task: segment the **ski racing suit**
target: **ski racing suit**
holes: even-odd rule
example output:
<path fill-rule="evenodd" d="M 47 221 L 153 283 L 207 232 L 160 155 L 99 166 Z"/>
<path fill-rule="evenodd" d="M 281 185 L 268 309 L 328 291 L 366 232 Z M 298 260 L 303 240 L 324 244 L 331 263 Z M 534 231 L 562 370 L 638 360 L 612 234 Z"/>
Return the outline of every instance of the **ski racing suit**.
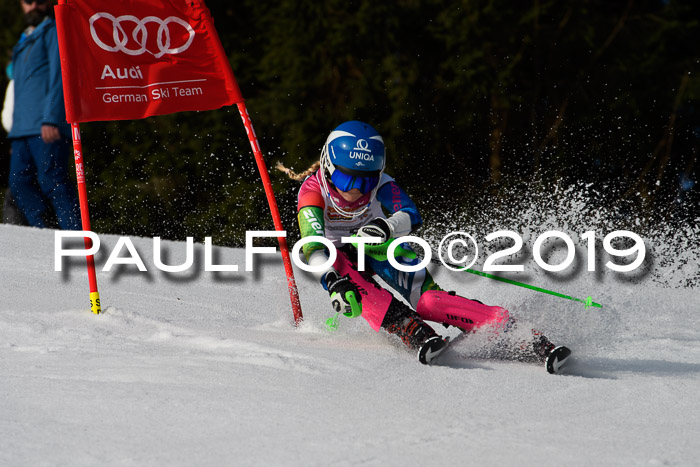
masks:
<path fill-rule="evenodd" d="M 470 300 L 442 290 L 436 283 L 425 268 L 411 272 L 399 271 L 387 261 L 381 261 L 368 255 L 364 256 L 365 272 L 358 271 L 357 252 L 341 242 L 341 237 L 349 237 L 356 230 L 378 217 L 386 219 L 392 230 L 392 239 L 408 235 L 423 224 L 416 206 L 390 175 L 382 174 L 374 200 L 371 191 L 352 203 L 345 201 L 332 186 L 328 186 L 329 194 L 340 208 L 347 212 L 356 212 L 370 205 L 364 213 L 354 218 L 344 216 L 334 209 L 321 187 L 322 171 L 317 171 L 304 181 L 298 195 L 298 220 L 302 237 L 313 236 L 322 236 L 333 242 L 338 254 L 333 266 L 340 276 L 348 275 L 361 294 L 362 316 L 374 330 L 384 329 L 399 336 L 410 347 L 417 347 L 421 340 L 436 333 L 423 320 L 456 326 L 467 332 L 486 324 L 504 325 L 508 320 L 508 311 L 500 307 L 485 305 L 475 300 Z M 321 242 L 309 242 L 302 247 L 307 263 L 312 266 L 325 263 L 330 255 Z M 378 276 L 409 303 L 409 308 L 373 279 L 372 273 Z M 421 261 L 417 258 L 407 258 L 400 256 L 395 259 L 401 264 L 414 265 Z M 325 289 L 325 271 L 317 274 Z"/>

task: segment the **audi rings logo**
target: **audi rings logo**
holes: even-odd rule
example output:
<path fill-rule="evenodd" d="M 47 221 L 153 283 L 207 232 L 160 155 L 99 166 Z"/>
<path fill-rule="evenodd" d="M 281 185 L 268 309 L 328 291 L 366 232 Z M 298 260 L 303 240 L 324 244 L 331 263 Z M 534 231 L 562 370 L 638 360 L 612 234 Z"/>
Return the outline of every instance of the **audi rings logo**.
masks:
<path fill-rule="evenodd" d="M 163 20 L 154 16 L 150 16 L 140 19 L 132 15 L 125 15 L 117 17 L 105 12 L 100 12 L 93 15 L 89 21 L 92 38 L 97 45 L 104 50 L 111 52 L 122 52 L 134 56 L 148 52 L 158 58 L 166 54 L 179 54 L 188 49 L 194 40 L 195 32 L 189 23 L 180 18 L 171 16 Z M 106 43 L 98 37 L 95 27 L 95 23 L 101 20 L 111 22 L 113 45 Z M 146 26 L 149 23 L 154 23 L 158 25 L 156 43 L 158 50 L 157 54 L 147 49 L 148 35 L 148 30 Z M 175 45 L 171 43 L 170 28 L 183 28 L 188 35 L 187 40 L 182 44 Z M 129 37 L 123 26 L 124 23 L 128 24 L 133 23 L 135 26 Z"/>

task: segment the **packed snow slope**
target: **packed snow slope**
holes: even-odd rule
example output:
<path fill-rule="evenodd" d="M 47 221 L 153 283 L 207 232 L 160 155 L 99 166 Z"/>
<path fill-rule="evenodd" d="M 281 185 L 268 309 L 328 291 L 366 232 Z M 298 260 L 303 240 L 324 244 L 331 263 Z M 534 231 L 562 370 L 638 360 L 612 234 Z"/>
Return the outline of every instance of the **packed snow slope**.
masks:
<path fill-rule="evenodd" d="M 239 264 L 240 272 L 204 272 L 204 245 L 195 245 L 196 264 L 184 273 L 164 273 L 154 267 L 152 238 L 131 238 L 149 272 L 141 272 L 133 265 L 117 266 L 107 273 L 100 270 L 119 237 L 103 236 L 98 262 L 98 279 L 104 313 L 98 316 L 89 313 L 87 276 L 82 258 L 65 258 L 62 272 L 54 272 L 54 231 L 0 224 L 0 465 L 184 465 L 379 465 L 554 465 L 700 465 L 700 294 L 697 288 L 698 250 L 678 252 L 687 259 L 662 271 L 660 245 L 650 240 L 651 272 L 629 279 L 620 274 L 586 272 L 585 267 L 562 278 L 548 275 L 527 263 L 526 273 L 513 278 L 582 298 L 590 296 L 604 308 L 586 308 L 581 304 L 475 276 L 433 268 L 438 283 L 467 296 L 507 307 L 521 322 L 542 329 L 553 341 L 571 346 L 577 358 L 567 375 L 551 376 L 539 365 L 484 358 L 487 340 L 478 333 L 455 344 L 435 366 L 424 367 L 394 337 L 372 331 L 363 319 L 342 319 L 338 331 L 328 332 L 323 324 L 331 314 L 326 293 L 309 277 L 296 270 L 305 321 L 294 328 L 283 268 L 276 256 L 256 261 L 255 273 L 245 272 L 244 249 L 215 248 L 216 264 Z M 164 242 L 162 248 L 165 264 L 181 264 L 186 243 Z"/>

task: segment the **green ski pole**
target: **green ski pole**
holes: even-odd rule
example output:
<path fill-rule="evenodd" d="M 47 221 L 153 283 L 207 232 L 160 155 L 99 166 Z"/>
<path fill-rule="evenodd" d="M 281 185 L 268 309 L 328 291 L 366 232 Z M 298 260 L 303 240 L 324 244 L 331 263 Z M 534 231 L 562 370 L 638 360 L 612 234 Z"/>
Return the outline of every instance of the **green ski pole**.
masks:
<path fill-rule="evenodd" d="M 468 268 L 461 268 L 456 265 L 450 264 L 453 268 L 458 268 L 459 271 L 463 271 L 480 276 L 543 293 L 562 298 L 583 303 L 586 309 L 590 307 L 602 308 L 602 305 L 593 301 L 591 295 L 584 300 L 528 284 Z M 387 253 L 388 247 L 393 240 L 390 240 L 385 243 L 380 245 L 365 245 L 365 254 L 383 261 L 387 259 Z M 395 250 L 395 256 L 403 256 L 407 258 L 413 258 L 417 257 L 416 253 L 399 246 Z M 431 262 L 437 264 L 444 264 L 439 259 L 431 258 Z"/>
<path fill-rule="evenodd" d="M 485 277 L 506 283 L 522 287 L 543 293 L 583 303 L 585 308 L 594 307 L 602 308 L 602 305 L 592 301 L 591 295 L 584 300 L 535 286 L 523 283 L 513 280 L 468 268 L 462 268 L 461 271 L 463 271 L 480 276 Z M 435 262 L 432 259 L 431 262 Z"/>

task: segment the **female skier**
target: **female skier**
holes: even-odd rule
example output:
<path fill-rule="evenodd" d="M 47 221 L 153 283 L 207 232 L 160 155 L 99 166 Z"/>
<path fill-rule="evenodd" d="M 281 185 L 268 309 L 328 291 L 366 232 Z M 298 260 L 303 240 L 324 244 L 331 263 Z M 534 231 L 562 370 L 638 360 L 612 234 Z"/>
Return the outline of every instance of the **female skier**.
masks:
<path fill-rule="evenodd" d="M 487 305 L 441 290 L 425 268 L 412 272 L 403 272 L 393 267 L 388 260 L 370 255 L 359 258 L 357 250 L 340 240 L 343 236 L 373 237 L 386 246 L 392 239 L 408 235 L 422 225 L 422 219 L 414 203 L 392 178 L 384 172 L 386 162 L 385 147 L 382 137 L 368 124 L 357 121 L 348 121 L 335 128 L 328 137 L 322 149 L 320 160 L 303 173 L 297 174 L 278 163 L 278 169 L 284 171 L 291 178 L 303 182 L 298 195 L 298 220 L 302 237 L 321 236 L 333 242 L 338 254 L 332 266 L 316 274 L 321 284 L 329 293 L 334 310 L 350 317 L 362 316 L 376 332 L 382 329 L 401 338 L 408 348 L 416 352 L 420 363 L 428 364 L 447 347 L 448 342 L 439 336 L 424 320 L 455 326 L 468 333 L 487 325 L 505 333 L 514 323 L 507 310 L 500 307 Z M 302 247 L 308 265 L 317 266 L 328 262 L 329 252 L 322 242 L 309 242 Z M 535 335 L 531 350 L 543 363 L 556 347 L 534 330 Z M 373 279 L 374 273 L 409 303 L 409 307 Z M 396 258 L 400 264 L 415 265 L 420 259 L 401 256 Z M 364 263 L 364 272 L 357 266 Z"/>

